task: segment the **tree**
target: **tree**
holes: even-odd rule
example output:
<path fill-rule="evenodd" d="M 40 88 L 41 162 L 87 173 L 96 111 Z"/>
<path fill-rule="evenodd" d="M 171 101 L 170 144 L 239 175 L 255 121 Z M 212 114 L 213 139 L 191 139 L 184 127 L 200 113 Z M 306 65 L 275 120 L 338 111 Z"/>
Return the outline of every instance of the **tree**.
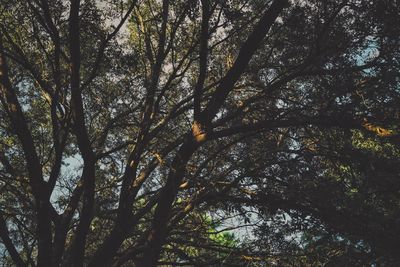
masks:
<path fill-rule="evenodd" d="M 112 0 L 43 0 L 9 1 L 1 0 L 0 59 L 1 124 L 0 162 L 1 200 L 0 229 L 5 265 L 29 266 L 172 266 L 361 265 L 381 264 L 389 266 L 399 263 L 399 242 L 395 237 L 400 233 L 399 132 L 400 6 L 397 1 L 232 0 L 226 1 Z"/>

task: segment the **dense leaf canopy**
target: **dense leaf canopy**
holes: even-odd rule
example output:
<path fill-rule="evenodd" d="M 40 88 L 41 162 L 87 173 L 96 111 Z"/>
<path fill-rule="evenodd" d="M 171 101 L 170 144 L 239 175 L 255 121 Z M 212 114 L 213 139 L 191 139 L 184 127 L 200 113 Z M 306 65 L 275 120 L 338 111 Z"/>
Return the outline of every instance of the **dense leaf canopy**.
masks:
<path fill-rule="evenodd" d="M 0 0 L 0 260 L 4 266 L 294 266 L 397 266 L 400 262 L 400 3 L 396 0 L 326 0 L 188 0 Z"/>

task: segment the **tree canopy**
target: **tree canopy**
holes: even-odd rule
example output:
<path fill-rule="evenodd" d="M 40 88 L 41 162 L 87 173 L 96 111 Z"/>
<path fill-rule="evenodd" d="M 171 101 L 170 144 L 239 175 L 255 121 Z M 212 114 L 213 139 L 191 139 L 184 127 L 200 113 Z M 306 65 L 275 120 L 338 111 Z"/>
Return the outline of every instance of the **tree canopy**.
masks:
<path fill-rule="evenodd" d="M 326 0 L 174 0 L 0 0 L 0 260 L 4 266 L 315 266 L 397 266 L 400 262 L 400 3 L 396 0 Z"/>

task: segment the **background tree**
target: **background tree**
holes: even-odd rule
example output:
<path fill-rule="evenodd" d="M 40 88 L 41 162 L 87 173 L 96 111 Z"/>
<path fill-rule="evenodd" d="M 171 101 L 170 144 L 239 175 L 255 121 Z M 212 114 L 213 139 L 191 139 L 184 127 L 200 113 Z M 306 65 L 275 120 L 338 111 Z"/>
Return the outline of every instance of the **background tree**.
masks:
<path fill-rule="evenodd" d="M 400 232 L 399 131 L 400 6 L 398 1 L 283 1 L 234 0 L 230 1 L 108 0 L 37 0 L 11 1 L 0 0 L 0 90 L 1 110 L 0 168 L 1 195 L 0 232 L 4 265 L 31 266 L 280 266 L 395 265 L 400 262 L 398 236 Z"/>

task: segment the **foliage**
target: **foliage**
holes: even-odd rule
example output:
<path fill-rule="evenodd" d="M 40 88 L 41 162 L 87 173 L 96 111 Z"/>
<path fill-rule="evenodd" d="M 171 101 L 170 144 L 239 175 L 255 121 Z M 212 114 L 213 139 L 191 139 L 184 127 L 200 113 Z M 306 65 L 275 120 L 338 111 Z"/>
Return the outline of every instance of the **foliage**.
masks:
<path fill-rule="evenodd" d="M 185 1 L 155 0 L 0 0 L 0 216 L 1 260 L 4 266 L 336 266 L 397 266 L 400 262 L 400 128 L 400 3 L 387 0 L 360 1 L 272 0 Z"/>

